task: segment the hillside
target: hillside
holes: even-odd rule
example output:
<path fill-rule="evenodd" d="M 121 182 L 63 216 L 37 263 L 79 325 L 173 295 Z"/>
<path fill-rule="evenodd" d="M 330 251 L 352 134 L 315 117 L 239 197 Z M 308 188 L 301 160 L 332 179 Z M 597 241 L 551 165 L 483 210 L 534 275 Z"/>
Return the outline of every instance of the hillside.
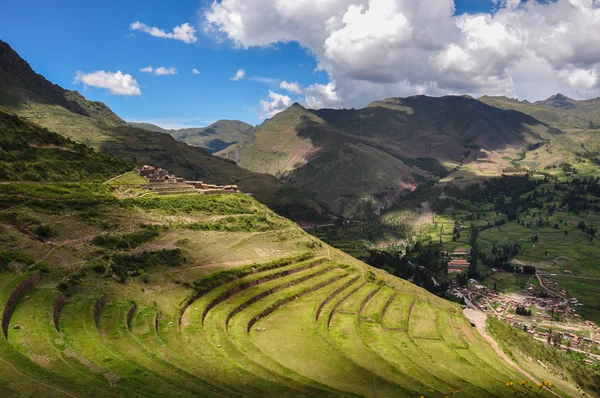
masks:
<path fill-rule="evenodd" d="M 460 308 L 407 282 L 370 267 L 320 242 L 246 195 L 137 196 L 118 200 L 112 193 L 133 181 L 127 174 L 106 184 L 0 184 L 1 203 L 13 203 L 0 209 L 0 306 L 4 308 L 0 346 L 0 382 L 8 396 L 124 397 L 134 395 L 158 397 L 229 396 L 372 396 L 374 389 L 379 397 L 458 394 L 473 397 L 514 396 L 506 382 L 524 379 L 515 368 L 504 361 L 462 315 Z M 570 375 L 543 374 L 562 391 L 573 395 L 576 391 Z M 543 388 L 541 396 L 552 396 Z"/>
<path fill-rule="evenodd" d="M 235 120 L 220 120 L 206 127 L 177 129 L 164 129 L 158 126 L 148 123 L 128 123 L 132 126 L 151 131 L 169 134 L 178 141 L 183 142 L 191 146 L 201 147 L 207 150 L 211 154 L 222 150 L 244 139 L 254 127 L 244 122 Z"/>
<path fill-rule="evenodd" d="M 7 43 L 0 41 L 0 106 L 5 106 L 25 120 L 107 154 L 113 155 L 127 162 L 140 165 L 147 164 L 165 168 L 179 176 L 191 180 L 204 180 L 208 182 L 222 184 L 238 184 L 244 192 L 253 193 L 257 199 L 279 211 L 289 208 L 291 203 L 295 204 L 296 214 L 309 219 L 322 216 L 325 212 L 312 195 L 284 185 L 272 176 L 254 173 L 238 167 L 232 163 L 209 155 L 204 149 L 194 147 L 178 142 L 167 134 L 152 132 L 130 126 L 102 103 L 88 101 L 77 92 L 66 90 L 51 83 L 32 69 Z"/>
<path fill-rule="evenodd" d="M 0 107 L 0 181 L 80 181 L 84 180 L 103 181 L 115 175 L 132 169 L 133 165 L 105 154 L 99 153 L 59 135 L 46 130 L 23 120 L 5 108 Z"/>
<path fill-rule="evenodd" d="M 532 117 L 516 111 L 499 109 L 467 97 L 446 97 L 436 98 L 418 96 L 404 99 L 394 98 L 375 102 L 363 109 L 337 110 L 330 109 L 310 110 L 296 104 L 256 127 L 248 138 L 218 153 L 218 155 L 233 160 L 239 165 L 253 171 L 269 173 L 296 186 L 309 190 L 331 206 L 332 210 L 347 217 L 368 217 L 386 208 L 425 181 L 436 180 L 451 173 L 450 179 L 459 178 L 470 181 L 500 175 L 523 150 L 536 147 L 561 134 L 558 130 L 550 128 Z"/>
<path fill-rule="evenodd" d="M 532 116 L 543 122 L 552 126 L 566 131 L 572 129 L 596 129 L 600 128 L 600 98 L 585 100 L 575 100 L 567 97 L 559 93 L 548 98 L 548 99 L 531 103 L 527 101 L 521 101 L 504 97 L 497 97 L 485 96 L 478 99 L 492 106 L 504 109 L 516 110 Z"/>

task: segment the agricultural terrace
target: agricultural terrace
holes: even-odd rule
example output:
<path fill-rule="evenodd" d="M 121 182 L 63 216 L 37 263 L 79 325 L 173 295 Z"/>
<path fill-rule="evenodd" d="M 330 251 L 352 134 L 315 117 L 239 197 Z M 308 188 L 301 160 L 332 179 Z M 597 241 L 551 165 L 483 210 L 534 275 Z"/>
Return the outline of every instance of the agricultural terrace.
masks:
<path fill-rule="evenodd" d="M 503 360 L 462 315 L 461 308 L 407 282 L 370 267 L 312 237 L 247 195 L 174 195 L 115 198 L 115 182 L 105 185 L 59 185 L 46 188 L 36 184 L 1 185 L 0 223 L 0 301 L 4 335 L 0 340 L 0 380 L 5 396 L 86 397 L 303 396 L 442 396 L 460 391 L 461 396 L 480 397 L 513 396 L 506 381 L 523 379 L 519 371 Z"/>

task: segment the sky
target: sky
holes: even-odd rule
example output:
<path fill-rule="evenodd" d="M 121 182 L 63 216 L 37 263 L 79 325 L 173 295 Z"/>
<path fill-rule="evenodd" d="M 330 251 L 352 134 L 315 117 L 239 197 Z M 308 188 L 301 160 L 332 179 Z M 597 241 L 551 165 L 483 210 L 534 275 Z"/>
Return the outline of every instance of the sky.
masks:
<path fill-rule="evenodd" d="M 535 101 L 560 92 L 576 99 L 600 97 L 600 0 L 235 0 L 119 1 L 85 2 L 70 0 L 4 0 L 0 17 L 0 38 L 10 44 L 37 72 L 65 88 L 78 91 L 91 100 L 104 102 L 126 121 L 146 121 L 168 128 L 203 126 L 220 119 L 239 119 L 256 125 L 297 101 L 310 108 L 364 107 L 371 101 L 395 96 L 465 94 L 476 96 L 499 95 Z"/>

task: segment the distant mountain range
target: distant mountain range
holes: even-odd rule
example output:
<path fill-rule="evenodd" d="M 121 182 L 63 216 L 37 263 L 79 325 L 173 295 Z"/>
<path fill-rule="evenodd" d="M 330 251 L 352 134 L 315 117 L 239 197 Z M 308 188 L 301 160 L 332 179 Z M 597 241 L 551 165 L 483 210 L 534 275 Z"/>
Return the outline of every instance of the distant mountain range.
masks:
<path fill-rule="evenodd" d="M 437 181 L 443 178 L 472 180 L 499 176 L 523 150 L 534 148 L 561 135 L 561 131 L 522 112 L 497 108 L 467 96 L 450 96 L 438 98 L 418 96 L 407 98 L 392 98 L 371 103 L 363 109 L 332 109 L 310 110 L 296 104 L 256 127 L 246 139 L 217 154 L 253 171 L 269 173 L 288 183 L 311 191 L 338 213 L 351 217 L 365 217 L 378 213 L 425 181 Z"/>
<path fill-rule="evenodd" d="M 129 125 L 146 130 L 169 134 L 177 140 L 192 146 L 202 147 L 212 154 L 213 153 L 223 150 L 247 137 L 254 126 L 238 120 L 220 120 L 206 127 L 200 127 L 177 129 L 164 129 L 156 125 L 149 123 L 138 123 L 130 122 Z"/>
<path fill-rule="evenodd" d="M 75 141 L 121 159 L 131 164 L 149 164 L 167 169 L 177 175 L 190 180 L 201 180 L 221 184 L 238 184 L 242 191 L 252 193 L 259 200 L 288 217 L 303 218 L 319 217 L 325 212 L 315 199 L 313 195 L 285 184 L 270 175 L 257 173 L 238 167 L 234 163 L 211 155 L 204 149 L 187 145 L 174 139 L 170 135 L 130 126 L 103 103 L 86 100 L 82 95 L 53 84 L 37 73 L 6 43 L 0 40 L 0 103 L 24 122 L 37 125 Z M 217 126 L 213 129 L 218 133 L 229 129 Z"/>
<path fill-rule="evenodd" d="M 534 103 L 501 97 L 484 97 L 477 99 L 465 96 L 391 98 L 374 102 L 362 109 L 307 109 L 297 103 L 256 127 L 237 121 L 220 121 L 204 128 L 168 130 L 147 123 L 133 124 L 125 122 L 102 103 L 89 101 L 76 91 L 69 91 L 51 83 L 38 74 L 5 43 L 0 41 L 0 103 L 22 119 L 131 163 L 157 165 L 190 180 L 203 180 L 223 184 L 238 184 L 243 191 L 254 193 L 258 199 L 286 215 L 297 219 L 318 217 L 325 213 L 324 206 L 339 216 L 364 219 L 378 215 L 423 183 L 434 182 L 470 184 L 507 173 L 526 170 L 548 170 L 564 164 L 573 165 L 600 162 L 600 99 L 577 101 L 560 94 Z M 217 157 L 208 154 L 218 150 Z"/>
<path fill-rule="evenodd" d="M 493 97 L 485 96 L 478 99 L 489 105 L 504 109 L 516 110 L 533 116 L 543 122 L 566 131 L 570 129 L 600 129 L 600 98 L 585 100 L 574 100 L 559 93 L 550 97 L 545 100 L 532 103 L 527 101 L 521 101 L 504 97 Z"/>

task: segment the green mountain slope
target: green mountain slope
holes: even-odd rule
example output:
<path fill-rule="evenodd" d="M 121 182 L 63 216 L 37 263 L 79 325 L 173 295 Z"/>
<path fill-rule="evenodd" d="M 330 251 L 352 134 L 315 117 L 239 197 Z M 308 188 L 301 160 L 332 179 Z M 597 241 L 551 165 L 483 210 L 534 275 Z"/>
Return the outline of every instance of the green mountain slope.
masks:
<path fill-rule="evenodd" d="M 479 100 L 493 106 L 503 109 L 509 109 L 516 110 L 531 115 L 541 121 L 550 125 L 564 130 L 575 129 L 596 129 L 600 128 L 600 98 L 585 100 L 574 100 L 561 94 L 556 94 L 545 100 L 532 103 L 504 97 L 494 97 L 486 96 L 479 98 Z"/>
<path fill-rule="evenodd" d="M 164 129 L 158 126 L 148 123 L 128 123 L 132 126 L 151 131 L 170 134 L 175 139 L 190 145 L 204 148 L 211 154 L 222 150 L 242 140 L 249 134 L 253 127 L 245 122 L 234 120 L 220 120 L 206 127 L 177 129 Z"/>
<path fill-rule="evenodd" d="M 133 395 L 159 397 L 236 396 L 256 397 L 273 396 L 372 396 L 375 389 L 377 397 L 461 395 L 472 397 L 514 396 L 506 382 L 524 378 L 502 359 L 464 317 L 460 308 L 409 283 L 368 266 L 320 242 L 247 195 L 140 196 L 119 200 L 110 191 L 130 182 L 126 175 L 106 184 L 0 184 L 0 203 L 12 203 L 0 209 L 0 306 L 3 310 L 3 335 L 0 339 L 0 385 L 12 396 L 127 397 Z M 549 379 L 570 394 L 576 391 L 573 384 L 551 374 Z"/>
<path fill-rule="evenodd" d="M 434 98 L 420 96 L 403 99 L 395 98 L 375 102 L 363 109 L 339 110 L 308 110 L 296 104 L 256 127 L 248 138 L 218 153 L 218 155 L 235 161 L 241 166 L 253 171 L 269 173 L 296 186 L 309 190 L 330 205 L 333 210 L 346 216 L 363 217 L 377 213 L 425 181 L 439 179 L 454 171 L 461 178 L 471 180 L 500 174 L 521 151 L 548 141 L 562 133 L 521 112 L 501 110 L 468 97 L 450 97 Z"/>
<path fill-rule="evenodd" d="M 76 143 L 69 139 L 46 130 L 23 120 L 5 108 L 0 107 L 0 181 L 7 181 L 103 181 L 117 174 L 130 170 L 134 165 L 108 155 L 94 151 L 82 144 Z"/>
<path fill-rule="evenodd" d="M 278 210 L 288 208 L 291 203 L 298 204 L 297 209 L 304 208 L 302 218 L 315 218 L 325 213 L 312 195 L 286 186 L 272 176 L 250 172 L 222 159 L 211 156 L 202 148 L 192 147 L 177 141 L 167 134 L 152 132 L 129 126 L 102 103 L 88 101 L 78 93 L 64 89 L 47 81 L 44 77 L 35 73 L 31 68 L 7 43 L 0 41 L 0 106 L 5 106 L 14 112 L 21 118 L 105 153 L 115 156 L 127 162 L 140 165 L 147 164 L 165 168 L 177 175 L 190 180 L 204 180 L 208 182 L 220 184 L 237 184 L 245 192 L 253 193 L 256 198 Z"/>

